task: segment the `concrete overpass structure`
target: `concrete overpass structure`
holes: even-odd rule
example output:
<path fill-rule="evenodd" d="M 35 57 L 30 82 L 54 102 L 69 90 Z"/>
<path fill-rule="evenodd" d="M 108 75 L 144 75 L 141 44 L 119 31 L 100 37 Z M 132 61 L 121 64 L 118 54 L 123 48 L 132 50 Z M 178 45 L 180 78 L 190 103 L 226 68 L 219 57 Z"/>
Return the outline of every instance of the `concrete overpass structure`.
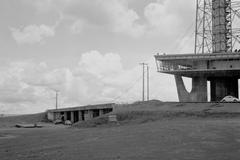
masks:
<path fill-rule="evenodd" d="M 48 120 L 53 121 L 58 120 L 56 119 L 64 118 L 61 120 L 65 121 L 68 120 L 72 122 L 73 123 L 80 121 L 86 121 L 99 116 L 112 112 L 115 104 L 111 103 L 107 104 L 100 104 L 96 105 L 80 106 L 76 107 L 66 108 L 57 109 L 47 110 L 47 116 Z"/>
<path fill-rule="evenodd" d="M 202 0 L 202 4 L 199 4 L 201 0 L 197 0 L 197 10 L 195 42 L 195 53 L 191 54 L 159 55 L 160 54 L 155 55 L 155 60 L 156 58 L 158 72 L 174 75 L 176 83 L 179 100 L 181 102 L 205 102 L 208 100 L 207 81 L 210 81 L 210 101 L 219 101 L 223 98 L 228 95 L 239 97 L 238 92 L 238 80 L 240 77 L 240 52 L 232 52 L 233 48 L 232 37 L 232 21 L 231 19 L 232 15 L 231 0 Z M 182 76 L 192 78 L 192 88 L 191 93 L 187 91 L 184 85 Z M 198 16 L 200 11 L 203 11 L 202 15 Z M 201 41 L 199 44 L 199 36 L 201 36 Z M 210 14 L 211 14 L 210 18 L 206 18 Z M 198 53 L 199 50 L 202 53 Z"/>

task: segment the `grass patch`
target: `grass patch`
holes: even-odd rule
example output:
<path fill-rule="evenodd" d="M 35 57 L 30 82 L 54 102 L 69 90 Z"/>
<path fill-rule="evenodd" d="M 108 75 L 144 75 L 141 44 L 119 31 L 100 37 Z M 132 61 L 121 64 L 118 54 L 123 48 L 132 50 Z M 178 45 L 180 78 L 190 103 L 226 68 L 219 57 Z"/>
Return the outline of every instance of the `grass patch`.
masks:
<path fill-rule="evenodd" d="M 167 111 L 163 112 L 164 111 L 128 111 L 116 113 L 115 114 L 117 117 L 118 123 L 110 122 L 109 123 L 108 116 L 109 115 L 105 115 L 101 117 L 95 118 L 91 120 L 87 121 L 84 121 L 73 124 L 73 127 L 80 128 L 89 128 L 93 127 L 110 126 L 128 125 L 135 124 L 140 124 L 152 122 L 162 120 L 171 120 L 179 118 L 193 118 L 191 119 L 200 118 L 230 118 L 239 117 L 240 113 L 230 113 L 226 112 L 216 113 L 212 113 L 204 110 L 202 111 L 197 111 L 185 112 L 179 111 L 181 112 L 175 112 L 171 111 L 171 112 Z"/>

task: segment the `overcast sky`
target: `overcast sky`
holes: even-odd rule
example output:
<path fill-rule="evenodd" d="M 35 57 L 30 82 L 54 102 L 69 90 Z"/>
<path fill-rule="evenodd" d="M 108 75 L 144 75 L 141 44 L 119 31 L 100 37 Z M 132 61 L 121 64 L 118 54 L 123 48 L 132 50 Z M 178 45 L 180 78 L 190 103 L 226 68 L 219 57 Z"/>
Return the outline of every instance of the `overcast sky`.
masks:
<path fill-rule="evenodd" d="M 195 0 L 189 0 L 0 0 L 0 7 L 0 96 L 0 113 L 31 113 L 43 111 L 49 108 L 54 108 L 54 89 L 60 90 L 59 100 L 60 107 L 101 103 L 116 102 L 120 103 L 141 100 L 141 71 L 140 62 L 146 62 L 150 64 L 151 84 L 151 98 L 166 101 L 177 101 L 177 94 L 173 77 L 157 73 L 153 55 L 164 52 L 168 54 L 189 53 L 193 52 L 193 40 L 195 13 Z"/>

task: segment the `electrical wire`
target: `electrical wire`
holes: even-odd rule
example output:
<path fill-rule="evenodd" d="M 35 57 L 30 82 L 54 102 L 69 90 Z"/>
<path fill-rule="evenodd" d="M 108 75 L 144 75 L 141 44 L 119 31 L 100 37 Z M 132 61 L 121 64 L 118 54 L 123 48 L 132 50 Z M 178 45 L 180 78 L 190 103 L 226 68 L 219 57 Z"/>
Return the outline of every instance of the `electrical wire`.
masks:
<path fill-rule="evenodd" d="M 138 77 L 138 79 L 136 81 L 135 80 L 133 84 L 121 93 L 122 94 L 118 96 L 112 100 L 114 102 L 120 99 L 121 98 L 123 97 L 121 96 L 128 94 L 129 93 L 132 88 L 133 90 L 133 87 L 135 87 L 138 81 L 139 82 L 142 78 L 142 76 Z M 145 74 L 145 71 L 144 72 Z"/>

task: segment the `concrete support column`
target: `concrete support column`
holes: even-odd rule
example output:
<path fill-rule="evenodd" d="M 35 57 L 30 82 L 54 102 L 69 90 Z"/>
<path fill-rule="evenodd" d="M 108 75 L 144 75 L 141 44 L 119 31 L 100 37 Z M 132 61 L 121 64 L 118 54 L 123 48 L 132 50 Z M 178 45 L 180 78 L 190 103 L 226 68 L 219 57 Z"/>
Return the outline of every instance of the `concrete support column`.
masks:
<path fill-rule="evenodd" d="M 87 120 L 85 121 L 90 120 L 90 117 L 89 110 L 85 110 L 84 113 L 84 120 Z"/>
<path fill-rule="evenodd" d="M 183 81 L 182 76 L 175 75 L 174 77 L 175 77 L 176 86 L 177 88 L 178 97 L 180 102 L 190 102 L 190 98 L 189 94 L 186 89 Z"/>
<path fill-rule="evenodd" d="M 75 112 L 71 111 L 71 122 L 74 123 L 74 113 Z"/>
<path fill-rule="evenodd" d="M 67 112 L 64 112 L 64 121 L 68 120 L 67 119 Z"/>
<path fill-rule="evenodd" d="M 177 89 L 179 100 L 181 102 L 207 102 L 207 78 L 203 77 L 193 77 L 192 80 L 192 89 L 190 93 L 186 90 L 182 77 L 180 76 L 175 75 L 175 78 Z"/>
<path fill-rule="evenodd" d="M 47 116 L 48 120 L 53 121 L 54 121 L 54 113 L 52 112 L 47 112 Z"/>
<path fill-rule="evenodd" d="M 99 109 L 99 116 L 102 116 L 103 114 L 103 109 Z"/>
<path fill-rule="evenodd" d="M 203 77 L 194 77 L 192 80 L 192 90 L 190 94 L 191 94 L 191 99 L 194 103 L 194 101 L 199 102 L 207 102 L 207 78 Z"/>
<path fill-rule="evenodd" d="M 78 116 L 79 121 L 82 121 L 82 111 L 78 111 L 78 115 L 79 117 Z"/>
<path fill-rule="evenodd" d="M 89 116 L 91 120 L 93 117 L 93 111 L 91 110 L 89 110 Z"/>
<path fill-rule="evenodd" d="M 55 122 L 56 118 L 56 112 L 54 112 L 53 115 L 53 119 Z"/>
<path fill-rule="evenodd" d="M 84 111 L 84 118 L 85 120 L 89 120 L 93 118 L 93 111 L 89 110 L 85 110 L 87 111 Z"/>

